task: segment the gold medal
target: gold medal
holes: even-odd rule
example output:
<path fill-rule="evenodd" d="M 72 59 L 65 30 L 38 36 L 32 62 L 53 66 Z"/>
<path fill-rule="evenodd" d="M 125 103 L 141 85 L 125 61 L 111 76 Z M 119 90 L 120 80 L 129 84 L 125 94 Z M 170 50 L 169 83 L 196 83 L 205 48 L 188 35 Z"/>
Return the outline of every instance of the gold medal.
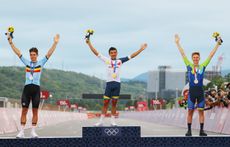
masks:
<path fill-rule="evenodd" d="M 113 73 L 112 76 L 113 79 L 116 79 L 117 75 L 116 73 Z"/>

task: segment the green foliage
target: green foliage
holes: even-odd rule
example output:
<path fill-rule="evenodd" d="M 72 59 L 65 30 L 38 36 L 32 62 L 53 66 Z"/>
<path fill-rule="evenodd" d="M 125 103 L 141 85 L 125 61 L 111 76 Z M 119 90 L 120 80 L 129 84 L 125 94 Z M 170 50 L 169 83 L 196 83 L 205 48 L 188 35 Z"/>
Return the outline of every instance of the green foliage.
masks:
<path fill-rule="evenodd" d="M 69 99 L 73 103 L 79 103 L 79 105 L 86 107 L 89 109 L 93 109 L 97 110 L 101 109 L 102 101 L 100 100 L 82 100 L 80 99 L 83 93 L 100 93 L 98 94 L 104 93 L 105 81 L 99 79 L 95 77 L 86 75 L 85 74 L 68 71 L 65 71 L 53 69 L 44 69 L 41 78 L 41 90 L 47 90 L 51 92 L 54 98 L 49 99 L 47 102 L 55 104 L 58 99 Z M 24 86 L 25 78 L 25 67 L 18 67 L 10 66 L 8 67 L 0 67 L 0 91 L 1 97 L 7 97 L 11 98 L 20 99 L 22 91 Z M 126 94 L 130 94 L 134 98 L 144 94 L 146 86 L 146 83 L 140 82 L 136 82 L 126 82 L 122 83 L 121 93 Z M 121 103 L 118 107 L 120 109 L 124 107 L 125 103 Z"/>
<path fill-rule="evenodd" d="M 226 82 L 230 82 L 230 74 L 228 74 L 228 75 L 224 77 L 220 76 L 218 76 L 214 77 L 210 83 L 206 86 L 204 86 L 204 89 L 207 90 L 210 88 L 214 88 L 214 86 L 218 86 L 216 87 L 221 88 L 223 83 Z"/>

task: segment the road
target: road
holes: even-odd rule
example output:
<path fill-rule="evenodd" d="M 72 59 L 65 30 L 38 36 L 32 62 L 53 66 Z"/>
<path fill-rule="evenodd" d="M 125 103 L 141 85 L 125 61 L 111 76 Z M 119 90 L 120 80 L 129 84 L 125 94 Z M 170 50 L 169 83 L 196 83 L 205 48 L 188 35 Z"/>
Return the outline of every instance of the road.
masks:
<path fill-rule="evenodd" d="M 37 133 L 40 137 L 81 137 L 82 135 L 82 127 L 92 126 L 99 120 L 97 119 L 88 119 L 90 120 L 80 121 L 73 121 L 65 122 L 60 124 L 49 126 L 38 128 L 36 129 Z M 141 121 L 128 119 L 127 119 L 120 118 L 116 120 L 118 125 L 121 126 L 141 126 L 141 135 L 142 137 L 147 136 L 184 136 L 186 129 L 184 128 L 177 127 L 164 125 Z M 17 132 L 13 133 L 1 135 L 0 134 L 0 138 L 11 138 L 16 136 Z M 211 132 L 206 132 L 211 136 L 221 136 L 224 134 L 219 134 Z M 193 130 L 193 136 L 198 136 L 199 132 L 199 130 Z M 25 131 L 26 138 L 30 136 L 30 129 L 29 129 Z M 106 118 L 104 126 L 109 126 L 109 118 Z"/>

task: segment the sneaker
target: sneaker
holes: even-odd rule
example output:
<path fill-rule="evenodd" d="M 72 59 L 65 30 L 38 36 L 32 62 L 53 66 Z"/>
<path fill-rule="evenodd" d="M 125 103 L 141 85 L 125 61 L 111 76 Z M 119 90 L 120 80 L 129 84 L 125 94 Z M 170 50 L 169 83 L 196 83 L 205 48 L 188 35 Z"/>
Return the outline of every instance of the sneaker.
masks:
<path fill-rule="evenodd" d="M 25 137 L 24 132 L 25 131 L 20 131 L 16 137 L 17 138 L 24 138 Z"/>
<path fill-rule="evenodd" d="M 191 130 L 188 130 L 186 134 L 184 135 L 187 136 L 192 136 L 192 134 Z"/>
<path fill-rule="evenodd" d="M 32 130 L 31 133 L 31 138 L 38 138 L 38 136 L 34 130 Z"/>
<path fill-rule="evenodd" d="M 115 122 L 111 122 L 111 126 L 118 126 Z"/>
<path fill-rule="evenodd" d="M 103 122 L 99 122 L 94 125 L 94 126 L 98 127 L 103 126 Z"/>
<path fill-rule="evenodd" d="M 117 126 L 116 122 L 115 121 L 115 116 L 111 116 L 111 121 L 110 119 L 111 123 L 111 126 Z"/>
<path fill-rule="evenodd" d="M 207 134 L 202 130 L 201 129 L 199 136 L 207 136 Z"/>

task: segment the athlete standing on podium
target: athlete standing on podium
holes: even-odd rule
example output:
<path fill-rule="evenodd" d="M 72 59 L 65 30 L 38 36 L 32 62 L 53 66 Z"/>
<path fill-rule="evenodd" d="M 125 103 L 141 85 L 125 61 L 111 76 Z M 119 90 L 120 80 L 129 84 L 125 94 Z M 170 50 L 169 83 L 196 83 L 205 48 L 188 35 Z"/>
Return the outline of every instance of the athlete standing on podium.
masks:
<path fill-rule="evenodd" d="M 54 42 L 52 46 L 49 50 L 45 57 L 43 57 L 43 59 L 39 61 L 37 60 L 38 54 L 38 49 L 34 47 L 29 50 L 30 56 L 30 61 L 25 58 L 21 53 L 21 51 L 17 48 L 15 46 L 10 35 L 8 33 L 7 38 L 8 36 L 8 41 L 12 49 L 24 64 L 26 67 L 26 80 L 24 88 L 21 99 L 22 105 L 21 122 L 21 126 L 19 134 L 15 137 L 20 138 L 24 138 L 24 130 L 26 123 L 26 117 L 28 110 L 30 102 L 31 100 L 32 102 L 32 113 L 33 111 L 32 124 L 31 137 L 33 138 L 37 138 L 38 136 L 35 131 L 38 119 L 38 111 L 40 100 L 40 78 L 42 70 L 43 67 L 48 60 L 51 56 L 53 52 L 54 52 L 59 41 L 59 35 L 57 34 L 54 38 Z"/>
<path fill-rule="evenodd" d="M 176 33 L 175 38 L 175 42 L 182 56 L 187 68 L 189 83 L 189 88 L 188 107 L 188 111 L 187 120 L 188 130 L 186 134 L 184 135 L 188 136 L 192 136 L 191 128 L 193 113 L 194 113 L 194 109 L 197 108 L 199 113 L 200 131 L 200 136 L 207 136 L 203 129 L 204 125 L 204 111 L 205 101 L 204 96 L 203 83 L 204 73 L 206 68 L 222 42 L 221 38 L 216 38 L 216 45 L 206 60 L 201 64 L 199 64 L 200 58 L 200 53 L 198 52 L 193 52 L 192 55 L 192 59 L 193 63 L 190 62 L 185 54 L 184 50 L 181 46 L 180 43 L 180 39 L 178 35 Z"/>
<path fill-rule="evenodd" d="M 107 74 L 106 87 L 103 99 L 104 99 L 104 105 L 102 109 L 102 113 L 99 122 L 94 125 L 97 126 L 103 126 L 103 121 L 109 105 L 110 100 L 112 101 L 111 120 L 111 126 L 117 126 L 117 124 L 115 122 L 116 108 L 117 102 L 119 98 L 120 92 L 120 69 L 122 65 L 122 64 L 135 57 L 143 51 L 147 46 L 147 44 L 146 43 L 141 45 L 140 49 L 134 53 L 130 56 L 128 56 L 121 58 L 117 58 L 117 55 L 118 53 L 116 48 L 112 47 L 108 50 L 110 58 L 108 58 L 99 53 L 93 46 L 89 38 L 86 38 L 86 42 L 93 53 L 106 64 L 107 68 Z"/>

